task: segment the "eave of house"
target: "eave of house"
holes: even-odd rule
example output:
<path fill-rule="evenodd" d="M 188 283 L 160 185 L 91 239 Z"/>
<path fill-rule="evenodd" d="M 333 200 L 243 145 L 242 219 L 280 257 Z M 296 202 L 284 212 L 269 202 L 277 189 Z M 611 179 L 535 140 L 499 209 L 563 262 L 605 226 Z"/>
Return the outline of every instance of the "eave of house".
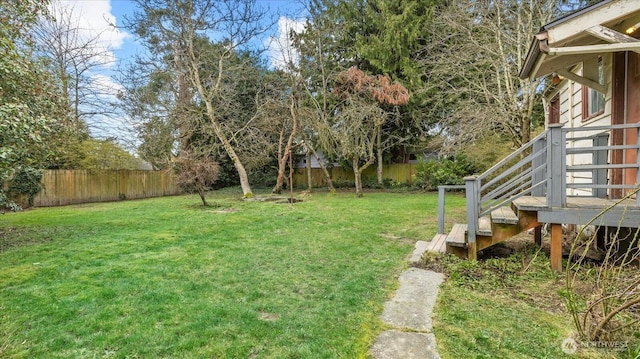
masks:
<path fill-rule="evenodd" d="M 627 30 L 633 27 L 640 27 L 640 0 L 605 0 L 558 19 L 544 26 L 536 36 L 535 34 L 519 77 L 535 79 L 553 73 L 566 77 L 571 76 L 573 80 L 596 89 L 600 89 L 594 79 L 587 79 L 575 74 L 567 74 L 573 65 L 596 58 L 601 54 L 623 51 L 634 51 L 640 53 L 640 28 L 627 35 Z"/>

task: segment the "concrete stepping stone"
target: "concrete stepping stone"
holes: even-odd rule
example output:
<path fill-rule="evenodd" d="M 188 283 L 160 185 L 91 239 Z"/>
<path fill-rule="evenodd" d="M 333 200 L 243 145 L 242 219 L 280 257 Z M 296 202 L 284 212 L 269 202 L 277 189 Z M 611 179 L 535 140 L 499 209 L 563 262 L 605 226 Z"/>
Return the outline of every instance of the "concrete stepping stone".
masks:
<path fill-rule="evenodd" d="M 376 359 L 438 359 L 440 358 L 436 351 L 435 335 L 429 333 L 405 332 L 390 330 L 380 334 L 376 342 L 370 350 L 370 354 Z"/>
<path fill-rule="evenodd" d="M 431 243 L 426 241 L 422 241 L 420 240 L 415 243 L 415 248 L 409 260 L 410 264 L 415 264 L 420 262 L 425 251 L 426 251 L 431 247 Z"/>
<path fill-rule="evenodd" d="M 394 328 L 381 333 L 377 338 L 369 352 L 374 359 L 439 359 L 435 335 L 431 333 L 433 309 L 435 306 L 439 287 L 444 280 L 444 274 L 417 268 L 409 268 L 401 274 L 399 278 L 400 286 L 396 291 L 393 298 L 385 303 L 384 310 L 380 320 Z M 419 261 L 428 242 L 419 241 L 415 244 L 415 249 L 410 259 L 412 263 Z"/>
<path fill-rule="evenodd" d="M 399 276 L 400 286 L 391 300 L 385 303 L 384 309 L 381 320 L 395 328 L 400 329 L 408 329 L 416 331 L 427 332 L 431 331 L 432 327 L 432 314 L 436 301 L 439 286 L 444 280 L 443 274 L 427 270 L 415 268 L 409 268 Z"/>

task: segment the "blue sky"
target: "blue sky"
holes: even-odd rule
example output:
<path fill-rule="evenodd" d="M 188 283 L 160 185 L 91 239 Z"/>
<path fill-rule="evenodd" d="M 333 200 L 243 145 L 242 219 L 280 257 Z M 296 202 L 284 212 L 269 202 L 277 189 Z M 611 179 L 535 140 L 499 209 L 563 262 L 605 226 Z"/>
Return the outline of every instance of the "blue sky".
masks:
<path fill-rule="evenodd" d="M 60 5 L 71 11 L 85 38 L 90 38 L 100 33 L 100 47 L 98 51 L 108 54 L 108 64 L 102 67 L 99 71 L 92 73 L 92 80 L 102 88 L 108 88 L 113 97 L 122 87 L 112 78 L 117 72 L 119 65 L 131 61 L 137 53 L 145 52 L 143 48 L 139 45 L 133 35 L 127 33 L 125 29 L 119 27 L 124 24 L 124 18 L 133 14 L 136 9 L 136 4 L 129 0 L 51 0 L 56 6 Z M 283 29 L 289 28 L 300 28 L 302 23 L 293 19 L 300 19 L 300 11 L 302 7 L 297 1 L 279 0 L 257 0 L 257 4 L 268 9 L 271 17 L 275 23 L 271 30 L 256 42 L 257 46 L 269 47 L 266 55 L 273 67 L 281 66 L 283 57 L 281 49 L 289 49 Z M 116 137 L 120 139 L 133 136 L 126 128 L 132 128 L 126 119 L 109 117 L 101 119 L 93 126 L 89 124 L 92 129 L 92 135 L 99 137 Z M 117 28 L 113 28 L 110 24 L 115 24 Z"/>
<path fill-rule="evenodd" d="M 300 20 L 302 7 L 299 2 L 288 0 L 257 0 L 257 5 L 269 9 L 270 15 L 274 17 L 274 21 L 281 17 Z M 123 23 L 124 17 L 132 15 L 136 8 L 135 3 L 129 0 L 110 0 L 111 10 L 111 15 L 115 16 L 116 25 L 121 26 Z M 125 38 L 121 46 L 113 51 L 117 58 L 125 61 L 131 58 L 136 52 L 140 50 L 136 42 L 134 37 L 129 35 Z M 268 36 L 277 37 L 279 28 L 290 25 L 283 23 L 283 19 L 279 19 L 270 32 L 264 36 L 265 38 L 259 40 L 268 43 Z M 88 2 L 88 0 L 76 0 Z M 98 0 L 89 0 L 92 1 L 100 1 Z"/>

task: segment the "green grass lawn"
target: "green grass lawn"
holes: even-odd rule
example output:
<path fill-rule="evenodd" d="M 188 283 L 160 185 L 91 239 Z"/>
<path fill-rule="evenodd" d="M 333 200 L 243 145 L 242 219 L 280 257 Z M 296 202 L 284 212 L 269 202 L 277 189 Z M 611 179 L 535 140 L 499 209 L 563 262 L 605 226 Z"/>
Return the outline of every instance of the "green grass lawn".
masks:
<path fill-rule="evenodd" d="M 313 193 L 294 205 L 263 201 L 240 201 L 241 192 L 235 189 L 210 193 L 211 207 L 202 207 L 196 195 L 29 210 L 0 216 L 0 357 L 14 358 L 364 358 L 378 333 L 385 329 L 379 318 L 383 305 L 397 287 L 397 275 L 407 267 L 406 260 L 416 240 L 429 240 L 436 231 L 437 194 L 415 193 L 367 193 L 360 200 L 351 193 Z M 426 257 L 425 266 L 444 271 L 450 276 L 441 288 L 435 311 L 434 328 L 442 358 L 616 358 L 633 357 L 638 350 L 634 345 L 628 352 L 582 351 L 572 356 L 563 355 L 560 344 L 574 329 L 559 294 L 563 287 L 563 277 L 550 271 L 547 255 L 528 245 L 509 257 L 468 262 L 449 257 Z M 464 198 L 450 194 L 447 199 L 449 228 L 452 221 L 464 221 Z"/>
<path fill-rule="evenodd" d="M 241 192 L 233 190 L 210 193 L 211 207 L 201 207 L 196 196 L 186 196 L 40 209 L 0 216 L 0 304 L 0 357 L 40 358 L 362 358 L 383 326 L 378 319 L 383 305 L 397 285 L 396 277 L 404 268 L 414 240 L 429 240 L 436 228 L 437 195 L 414 193 L 368 193 L 358 200 L 352 193 L 314 193 L 295 205 L 239 200 Z M 453 207 L 461 207 L 464 199 L 454 196 L 447 201 Z"/>

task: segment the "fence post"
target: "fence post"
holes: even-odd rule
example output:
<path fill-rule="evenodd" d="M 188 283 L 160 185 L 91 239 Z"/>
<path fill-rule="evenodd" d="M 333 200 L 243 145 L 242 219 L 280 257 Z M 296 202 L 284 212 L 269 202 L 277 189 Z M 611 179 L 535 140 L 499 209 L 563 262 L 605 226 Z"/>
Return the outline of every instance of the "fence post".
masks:
<path fill-rule="evenodd" d="M 549 134 L 547 142 L 547 205 L 554 207 L 566 207 L 566 136 L 562 130 L 563 124 L 549 124 Z"/>
<path fill-rule="evenodd" d="M 444 234 L 444 226 L 445 206 L 445 187 L 443 186 L 438 186 L 438 234 Z"/>
<path fill-rule="evenodd" d="M 594 149 L 592 154 L 593 158 L 593 165 L 606 165 L 608 162 L 608 150 L 600 149 Z M 607 169 L 594 169 L 592 172 L 593 183 L 597 185 L 607 185 Z M 608 133 L 601 133 L 594 136 L 593 143 L 593 147 L 603 147 L 608 145 Z M 593 195 L 598 198 L 606 198 L 607 194 L 607 188 L 593 188 Z"/>
<path fill-rule="evenodd" d="M 534 170 L 532 174 L 532 186 L 544 181 L 547 173 L 536 171 L 535 169 L 545 164 L 547 158 L 542 156 L 538 156 L 533 159 L 532 166 L 532 170 Z M 533 148 L 532 150 L 534 155 L 539 153 L 546 149 L 547 143 L 547 138 L 541 138 L 541 139 L 533 143 Z M 532 196 L 544 196 L 546 191 L 546 186 L 538 186 L 534 188 L 531 193 Z"/>
<path fill-rule="evenodd" d="M 469 176 L 464 178 L 465 183 L 467 216 L 467 237 L 468 255 L 469 259 L 474 260 L 476 259 L 476 233 L 478 229 L 479 202 L 480 198 L 479 188 L 480 186 L 477 176 Z"/>

